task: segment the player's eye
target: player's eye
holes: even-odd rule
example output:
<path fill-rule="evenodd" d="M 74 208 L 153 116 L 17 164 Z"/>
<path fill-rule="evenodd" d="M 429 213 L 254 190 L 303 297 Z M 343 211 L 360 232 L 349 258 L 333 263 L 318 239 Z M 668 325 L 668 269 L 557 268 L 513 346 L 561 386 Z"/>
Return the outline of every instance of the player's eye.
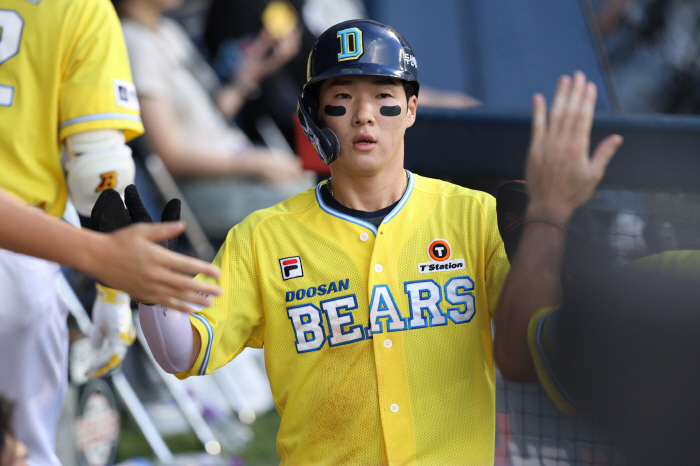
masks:
<path fill-rule="evenodd" d="M 351 98 L 350 97 L 350 95 L 346 93 L 338 93 L 337 95 L 336 93 L 336 98 L 343 99 Z"/>
<path fill-rule="evenodd" d="M 392 98 L 392 95 L 388 93 L 380 93 L 378 96 L 379 98 L 384 99 Z"/>

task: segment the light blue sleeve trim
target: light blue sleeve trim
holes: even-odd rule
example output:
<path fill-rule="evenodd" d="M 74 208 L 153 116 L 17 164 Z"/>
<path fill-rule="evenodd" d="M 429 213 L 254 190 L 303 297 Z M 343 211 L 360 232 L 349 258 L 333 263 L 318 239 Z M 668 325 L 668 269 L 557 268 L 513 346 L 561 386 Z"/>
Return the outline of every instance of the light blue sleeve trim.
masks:
<path fill-rule="evenodd" d="M 321 209 L 327 213 L 331 215 L 352 223 L 356 224 L 365 228 L 371 231 L 376 238 L 377 231 L 378 231 L 376 227 L 371 223 L 339 212 L 326 205 L 322 198 L 321 191 L 320 192 L 321 187 L 325 181 L 322 181 L 316 186 L 315 193 L 317 201 Z"/>
<path fill-rule="evenodd" d="M 120 120 L 124 120 L 136 122 L 141 122 L 141 118 L 139 116 L 135 116 L 121 113 L 104 113 L 100 114 L 87 115 L 79 117 L 64 121 L 59 127 L 59 130 L 63 129 L 66 127 L 76 124 L 90 121 L 103 120 L 111 120 L 115 119 Z"/>
<path fill-rule="evenodd" d="M 384 218 L 383 223 L 385 224 L 395 217 L 404 206 L 407 202 L 411 195 L 415 182 L 414 176 L 409 170 L 405 170 L 408 175 L 409 182 L 406 190 L 404 194 L 399 202 L 393 210 Z"/>
<path fill-rule="evenodd" d="M 551 380 L 559 391 L 564 397 L 568 403 L 577 408 L 581 406 L 572 398 L 564 388 L 556 376 L 549 360 L 544 345 L 543 338 L 543 331 L 545 322 L 549 314 L 545 313 L 540 319 L 537 325 L 536 340 L 541 359 L 544 364 L 548 374 L 549 374 Z"/>
<path fill-rule="evenodd" d="M 210 323 L 203 316 L 196 314 L 190 314 L 195 318 L 199 320 L 205 327 L 207 331 L 208 335 L 208 341 L 207 346 L 203 360 L 197 375 L 205 375 L 209 360 L 210 355 L 213 336 L 213 331 Z"/>

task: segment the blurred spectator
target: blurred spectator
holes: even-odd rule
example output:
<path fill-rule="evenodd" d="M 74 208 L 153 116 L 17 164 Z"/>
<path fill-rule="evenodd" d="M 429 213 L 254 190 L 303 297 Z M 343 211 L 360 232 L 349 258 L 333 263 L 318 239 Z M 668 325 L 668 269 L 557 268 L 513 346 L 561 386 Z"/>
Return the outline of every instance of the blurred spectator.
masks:
<path fill-rule="evenodd" d="M 599 25 L 607 47 L 612 72 L 623 110 L 630 112 L 692 113 L 700 112 L 700 30 L 700 3 L 695 0 L 604 0 L 599 7 Z"/>
<path fill-rule="evenodd" d="M 347 20 L 367 17 L 366 8 L 361 0 L 213 0 L 206 22 L 205 35 L 205 48 L 210 55 L 213 66 L 222 82 L 232 82 L 239 79 L 240 69 L 245 61 L 246 51 L 263 30 L 272 38 L 283 36 L 295 28 L 299 31 L 302 50 L 310 50 L 317 36 L 332 25 Z M 294 145 L 294 127 L 297 123 L 293 120 L 300 88 L 305 84 L 307 55 L 297 53 L 283 66 L 266 76 L 260 83 L 258 92 L 249 98 L 242 111 L 244 118 L 239 122 L 250 137 L 255 137 L 254 122 L 264 115 L 270 116 L 283 133 L 289 144 Z M 424 106 L 448 108 L 464 108 L 479 105 L 479 101 L 464 93 L 455 91 L 442 91 L 422 85 L 418 103 Z"/>
<path fill-rule="evenodd" d="M 256 92 L 260 81 L 298 52 L 298 30 L 293 30 L 285 37 L 274 40 L 263 30 L 247 47 L 235 81 L 222 87 L 214 73 L 179 24 L 162 14 L 180 5 L 182 0 L 114 0 L 122 24 L 149 144 L 163 160 L 210 237 L 223 238 L 229 229 L 252 211 L 270 206 L 312 185 L 312 179 L 302 171 L 300 162 L 294 154 L 255 147 L 242 131 L 228 122 L 240 109 L 247 97 Z"/>
<path fill-rule="evenodd" d="M 26 466 L 27 448 L 20 440 L 15 437 L 11 422 L 12 417 L 11 406 L 4 397 L 0 396 L 0 466 Z"/>
<path fill-rule="evenodd" d="M 316 37 L 307 29 L 299 14 L 304 4 L 303 0 L 275 0 L 271 2 L 260 0 L 213 0 L 206 22 L 204 38 L 206 48 L 212 58 L 213 67 L 222 81 L 226 83 L 234 82 L 240 79 L 241 70 L 245 65 L 248 51 L 262 33 L 274 41 L 295 41 L 296 47 L 287 62 L 260 80 L 258 89 L 248 100 L 243 108 L 240 123 L 249 136 L 256 137 L 255 122 L 263 115 L 269 116 L 282 131 L 289 144 L 293 146 L 294 119 L 299 90 L 305 82 L 306 74 L 306 54 L 299 53 L 299 49 L 310 50 Z"/>

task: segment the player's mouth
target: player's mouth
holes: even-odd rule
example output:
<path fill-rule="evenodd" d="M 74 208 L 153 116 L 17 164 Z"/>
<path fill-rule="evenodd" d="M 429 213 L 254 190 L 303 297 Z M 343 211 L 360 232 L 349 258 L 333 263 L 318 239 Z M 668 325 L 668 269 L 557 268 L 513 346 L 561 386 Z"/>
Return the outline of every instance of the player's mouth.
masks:
<path fill-rule="evenodd" d="M 366 151 L 373 149 L 376 145 L 376 141 L 374 137 L 368 134 L 362 133 L 358 135 L 353 139 L 353 147 L 356 149 Z"/>

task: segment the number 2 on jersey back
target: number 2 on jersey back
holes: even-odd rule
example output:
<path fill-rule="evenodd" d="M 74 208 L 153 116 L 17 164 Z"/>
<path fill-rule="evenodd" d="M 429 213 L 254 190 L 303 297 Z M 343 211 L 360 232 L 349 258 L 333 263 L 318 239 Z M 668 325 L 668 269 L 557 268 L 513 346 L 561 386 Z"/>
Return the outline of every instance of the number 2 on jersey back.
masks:
<path fill-rule="evenodd" d="M 21 16 L 15 10 L 10 10 L 0 9 L 0 65 L 16 55 L 19 51 L 24 22 Z M 14 98 L 14 86 L 5 85 L 0 82 L 0 106 L 12 106 Z"/>

